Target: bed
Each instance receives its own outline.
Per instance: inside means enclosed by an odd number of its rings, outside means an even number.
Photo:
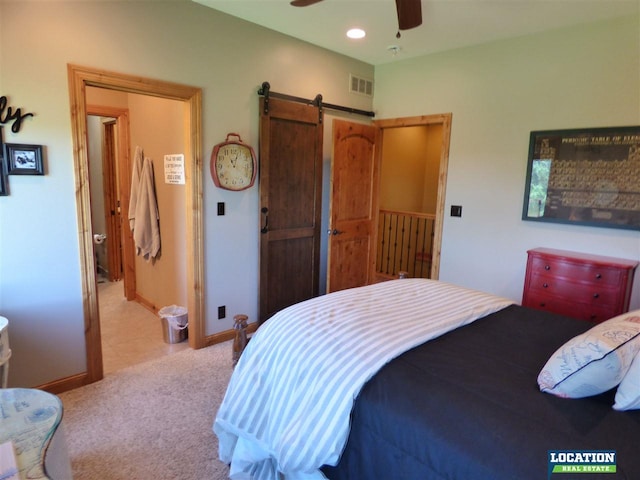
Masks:
[[[593,324],[515,305],[508,300],[432,280],[406,279],[331,294],[282,310],[260,328],[241,357],[213,426],[219,440],[220,458],[231,465],[230,478],[363,480],[378,478],[411,479],[499,479],[584,478],[584,474],[551,474],[550,452],[615,452],[615,473],[589,474],[588,479],[640,479],[640,410],[617,411],[611,407],[616,401],[616,388],[583,398],[564,398],[541,391],[537,381],[542,368],[567,341],[592,330]],[[626,339],[626,362],[631,364],[640,344],[640,330]]]

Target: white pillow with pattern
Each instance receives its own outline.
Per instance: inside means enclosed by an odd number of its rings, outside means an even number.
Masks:
[[[627,410],[640,409],[640,351],[635,356],[626,374],[618,387],[615,398],[615,402],[613,408],[617,410]]]
[[[601,323],[568,341],[553,354],[542,369],[538,377],[538,384],[541,391],[568,398],[580,398],[600,394],[617,386],[622,380],[640,348],[640,310],[623,314]]]

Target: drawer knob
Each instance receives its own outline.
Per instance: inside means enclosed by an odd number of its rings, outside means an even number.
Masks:
[[[546,283],[543,283],[543,288],[548,288],[548,283],[544,282]]]
[[[597,298],[595,299],[599,298],[599,293],[594,293],[593,296],[593,298]]]
[[[539,305],[541,306],[539,307],[544,307],[547,305],[543,302],[542,301]]]
[[[596,279],[601,279],[602,277],[603,276],[599,273],[598,272],[595,276]]]
[[[549,270],[551,269],[550,265],[546,264],[548,265],[545,265],[544,269],[548,271]]]

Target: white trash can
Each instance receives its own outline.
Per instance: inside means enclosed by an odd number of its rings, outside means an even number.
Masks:
[[[188,317],[187,310],[185,307],[174,305],[161,308],[158,312],[162,323],[163,337],[165,343],[172,344],[183,342],[187,337]]]

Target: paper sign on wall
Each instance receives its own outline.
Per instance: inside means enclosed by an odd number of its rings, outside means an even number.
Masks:
[[[164,162],[165,184],[174,184],[185,185],[184,155],[183,154],[164,155]]]

